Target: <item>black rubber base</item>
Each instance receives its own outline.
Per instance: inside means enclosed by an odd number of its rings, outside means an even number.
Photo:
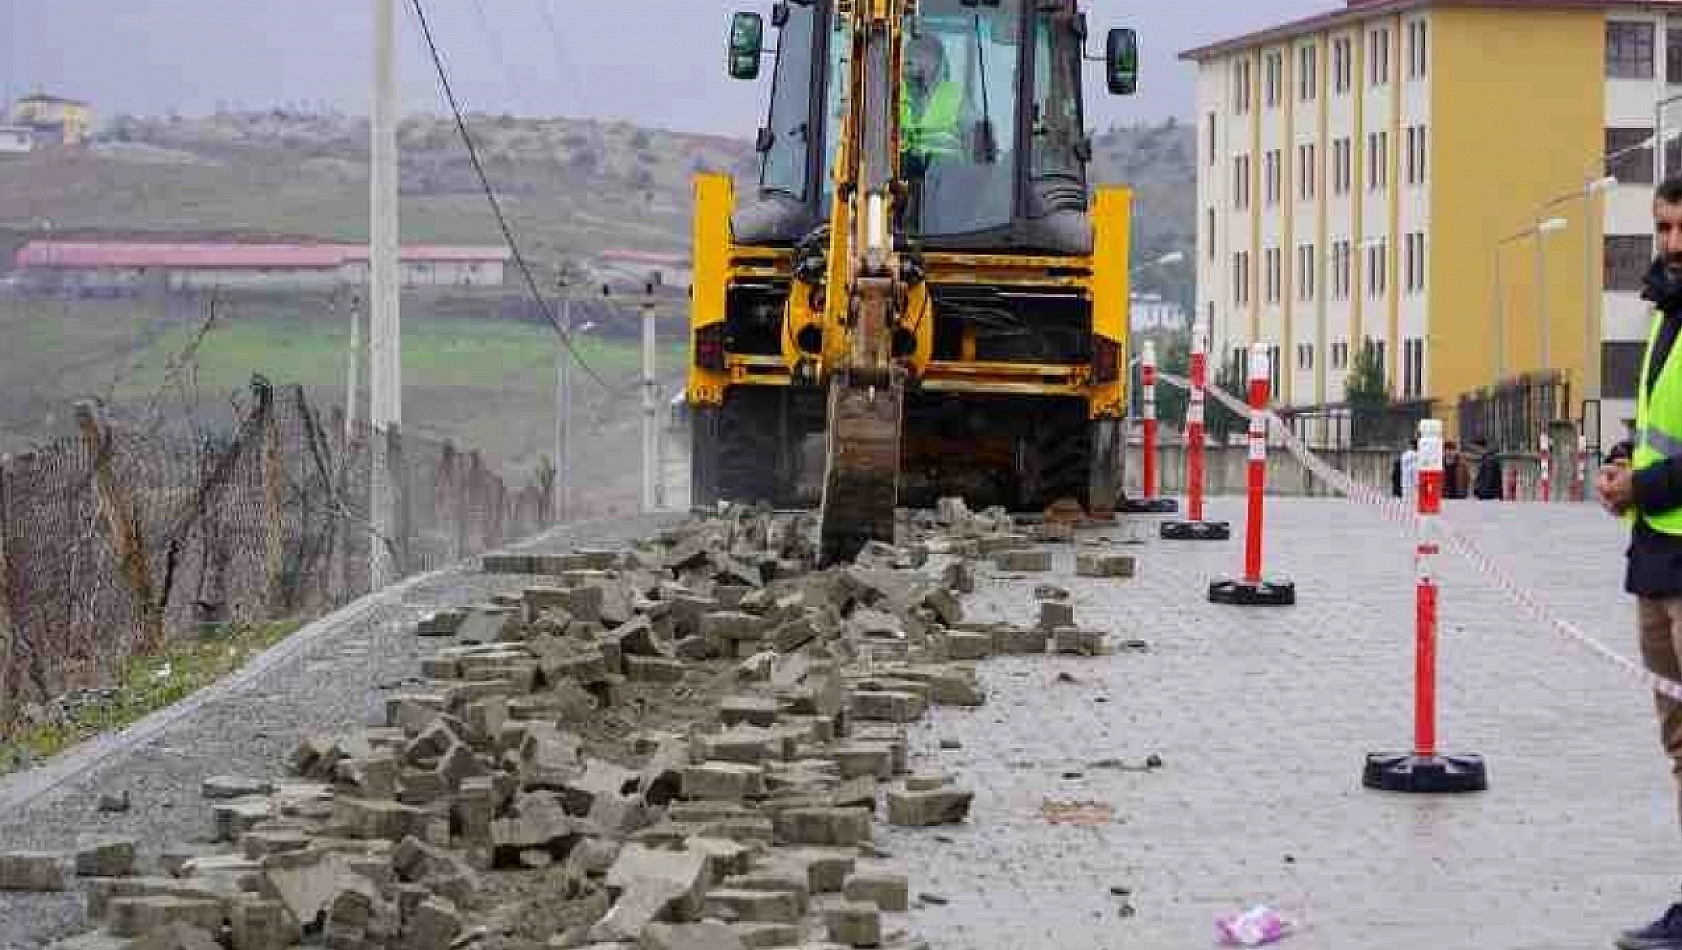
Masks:
[[[1226,522],[1190,521],[1165,521],[1160,524],[1159,535],[1162,540],[1195,541],[1225,541],[1231,538],[1230,524]]]
[[[1165,498],[1158,498],[1150,500],[1123,498],[1117,506],[1117,512],[1128,514],[1172,514],[1178,512],[1178,504],[1175,499]]]
[[[1287,581],[1271,581],[1265,580],[1255,583],[1236,580],[1227,580],[1210,583],[1208,598],[1211,603],[1246,606],[1282,606],[1296,604],[1296,593],[1294,583]]]
[[[1366,788],[1394,792],[1434,794],[1439,793],[1464,793],[1488,790],[1486,766],[1481,756],[1440,756],[1424,758],[1411,755],[1370,754],[1367,758],[1363,775],[1363,784]]]

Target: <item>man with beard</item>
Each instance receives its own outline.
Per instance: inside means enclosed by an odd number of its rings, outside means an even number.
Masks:
[[[1602,467],[1596,488],[1604,508],[1632,523],[1625,586],[1638,600],[1640,646],[1647,669],[1671,682],[1682,681],[1682,348],[1676,345],[1682,322],[1682,177],[1664,181],[1655,192],[1653,211],[1659,254],[1648,273],[1643,296],[1656,310],[1637,387],[1636,433],[1630,457]],[[1624,950],[1682,950],[1682,902],[1677,902],[1652,924],[1622,934],[1616,944]],[[1682,784],[1682,703],[1663,695],[1655,695],[1661,740],[1678,782]]]

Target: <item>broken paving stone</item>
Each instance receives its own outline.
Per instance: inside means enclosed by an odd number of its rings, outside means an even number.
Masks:
[[[685,850],[674,851],[660,850],[633,843],[624,846],[608,872],[605,883],[610,892],[621,893],[621,901],[627,894],[650,893],[660,895],[662,902],[655,915],[663,913],[678,921],[693,920],[701,913],[707,880],[708,856],[702,852]]]
[[[972,792],[949,788],[940,788],[920,791],[898,788],[887,791],[888,820],[890,824],[905,827],[923,827],[943,824],[960,823],[967,817],[974,796]]]
[[[942,575],[942,583],[948,590],[958,593],[965,594],[974,593],[976,589],[976,582],[973,568],[967,562],[959,560],[948,564]]]
[[[446,609],[436,611],[420,620],[417,624],[415,630],[416,635],[422,637],[446,637],[455,635],[465,621],[465,613],[458,610]]]
[[[1064,521],[1047,521],[1033,526],[1030,535],[1036,542],[1045,543],[1072,543],[1075,539],[1074,524]]]
[[[74,860],[75,872],[80,877],[124,877],[132,874],[135,860],[135,843],[133,839],[101,836],[83,836],[78,842]]]
[[[104,813],[127,813],[131,807],[130,792],[126,789],[117,794],[102,794],[98,802],[97,811]]]
[[[1136,560],[1133,555],[1127,554],[1091,551],[1083,551],[1076,554],[1076,576],[1104,578],[1130,578],[1135,576],[1136,568]]]
[[[393,801],[339,797],[334,800],[333,824],[345,830],[350,837],[397,842],[410,835],[425,838],[428,814],[421,809]]]
[[[824,909],[824,918],[830,940],[848,947],[861,948],[873,948],[881,945],[881,931],[880,910],[872,904],[847,901]]]
[[[625,656],[624,661],[627,677],[634,682],[676,683],[682,681],[689,665],[681,660],[659,657]]]
[[[995,651],[995,636],[991,633],[984,633],[957,631],[946,632],[947,654],[952,660],[958,661],[983,659],[991,656]]]
[[[0,891],[52,892],[66,890],[68,886],[66,861],[64,855],[58,853],[38,852],[13,852],[0,855]]]
[[[1060,586],[1049,584],[1038,584],[1034,590],[1034,597],[1038,600],[1045,600],[1066,601],[1071,597],[1068,590]]]

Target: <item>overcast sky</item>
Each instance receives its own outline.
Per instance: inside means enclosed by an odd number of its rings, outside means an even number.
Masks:
[[[204,114],[223,106],[249,108],[324,103],[354,113],[367,113],[371,0],[0,0],[0,97],[9,99],[38,89],[92,101],[102,117],[121,112]],[[768,11],[771,0],[424,0],[462,97],[470,107],[489,111],[625,119],[658,127],[746,136],[760,119],[765,84],[732,82],[723,73],[727,17],[733,9]],[[1096,38],[1112,25],[1138,28],[1143,48],[1141,94],[1131,101],[1101,98],[1101,73],[1088,70],[1089,123],[1094,126],[1193,114],[1192,68],[1176,59],[1177,52],[1209,41],[1342,5],[1340,0],[1097,0],[1086,5]],[[397,0],[403,14],[401,83],[407,109],[441,112],[441,101],[406,0]]]

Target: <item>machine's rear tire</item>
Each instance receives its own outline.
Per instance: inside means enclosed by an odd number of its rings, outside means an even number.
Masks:
[[[719,500],[748,504],[764,502],[775,505],[782,501],[783,492],[779,491],[778,460],[782,454],[780,443],[782,391],[758,387],[738,387],[727,390],[719,415],[718,436],[715,441],[717,454],[717,495]]]
[[[721,411],[719,407],[702,405],[693,407],[691,417],[691,507],[711,507],[719,501],[718,471],[720,442],[719,437]]]
[[[1063,498],[1073,498],[1083,506],[1089,505],[1090,476],[1093,458],[1093,434],[1085,403],[1079,400],[1056,400],[1043,407],[1035,433],[1033,445],[1034,454],[1023,482],[1022,507],[1027,510],[1040,510]]]

